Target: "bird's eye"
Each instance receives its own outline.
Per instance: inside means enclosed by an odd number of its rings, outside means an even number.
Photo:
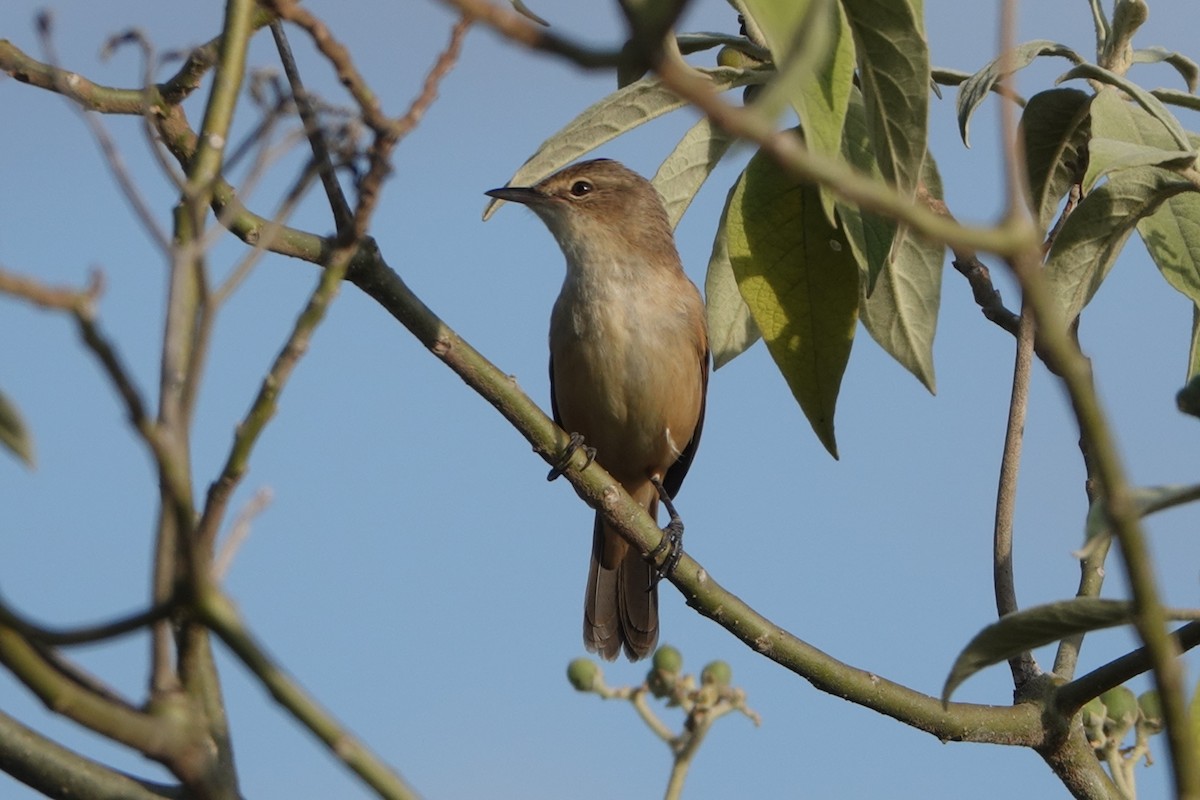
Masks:
[[[571,195],[575,197],[582,197],[593,191],[595,187],[591,182],[584,180],[579,180],[572,184],[570,191]]]

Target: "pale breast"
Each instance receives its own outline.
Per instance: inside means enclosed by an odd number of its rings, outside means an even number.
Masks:
[[[565,429],[580,433],[598,451],[598,461],[624,483],[643,480],[650,474],[663,475],[692,437],[699,414],[703,391],[701,367],[705,349],[702,305],[694,287],[681,273],[670,280],[638,281],[636,287],[622,281],[602,281],[599,285],[578,280],[565,282],[551,318],[551,347],[555,401]]]

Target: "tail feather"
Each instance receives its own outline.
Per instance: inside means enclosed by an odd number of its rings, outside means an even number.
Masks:
[[[614,660],[623,649],[632,662],[648,656],[657,644],[659,627],[657,587],[653,584],[653,568],[614,531],[607,526],[601,516],[597,514],[594,528],[592,552],[585,598],[583,633],[585,648],[607,660]],[[657,503],[657,497],[650,504],[649,513],[656,519]]]

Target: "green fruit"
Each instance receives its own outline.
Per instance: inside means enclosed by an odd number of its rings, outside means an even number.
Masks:
[[[602,675],[600,668],[595,662],[587,658],[577,658],[568,664],[567,673],[568,680],[575,689],[582,692],[592,691]]]
[[[727,686],[731,683],[732,673],[731,668],[727,662],[717,660],[712,662],[705,666],[701,674],[701,681],[702,685],[708,685]]]
[[[663,645],[658,648],[654,654],[652,662],[654,669],[669,673],[677,673],[681,671],[682,667],[682,655],[677,649],[669,645]]]
[[[1138,705],[1137,700],[1132,691],[1123,686],[1118,686],[1103,693],[1100,698],[1107,708],[1106,721],[1104,727],[1105,732],[1110,735],[1124,731],[1136,721],[1138,714]]]
[[[1107,709],[1103,701],[1096,697],[1083,706],[1081,720],[1085,728],[1090,728],[1101,729],[1107,716]]]
[[[1152,689],[1145,692],[1138,697],[1138,704],[1145,729],[1150,733],[1160,733],[1163,729],[1163,717],[1160,697],[1157,691]]]
[[[718,51],[717,58],[717,64],[722,67],[736,68],[740,69],[753,67],[758,63],[744,53],[737,49],[729,46],[724,46]]]

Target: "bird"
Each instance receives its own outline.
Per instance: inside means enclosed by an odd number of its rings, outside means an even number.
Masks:
[[[649,181],[613,159],[594,159],[565,167],[532,186],[507,186],[485,192],[491,197],[523,204],[544,221],[566,258],[566,275],[551,314],[549,334],[551,401],[554,421],[572,436],[573,446],[582,438],[590,454],[656,521],[660,497],[673,516],[668,530],[683,531],[671,503],[693,461],[703,425],[709,370],[709,349],[704,305],[698,290],[684,272],[661,196]],[[611,662],[623,651],[634,662],[653,652],[659,638],[658,569],[596,513],[584,606],[583,638],[586,649]]]

